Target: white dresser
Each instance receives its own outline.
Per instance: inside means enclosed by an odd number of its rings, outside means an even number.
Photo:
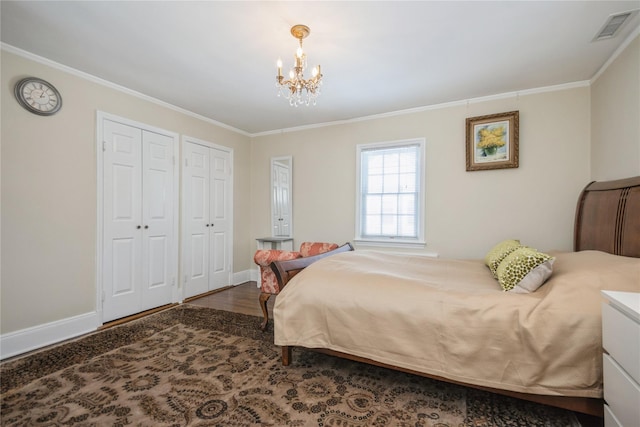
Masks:
[[[604,350],[603,359],[604,395],[605,405],[604,409],[605,427],[640,427],[640,293],[609,291],[601,291],[606,300],[602,306],[603,345]]]

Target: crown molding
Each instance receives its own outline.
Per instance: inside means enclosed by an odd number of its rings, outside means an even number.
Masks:
[[[591,81],[580,81],[563,84],[543,87],[504,93],[436,104],[408,109],[400,110],[338,121],[327,122],[263,132],[251,134],[251,137],[258,137],[285,133],[302,131],[316,128],[346,124],[412,114],[433,110],[437,110],[454,107],[465,106],[472,104],[504,99],[515,98],[522,96],[565,90],[589,86]]]
[[[79,70],[51,60],[2,42],[0,48],[5,51],[30,60],[73,75],[86,80],[126,94],[149,102],[214,125],[240,134],[246,136],[251,137],[250,133],[244,131],[193,112],[158,99],[133,90]]]
[[[81,71],[12,46],[2,42],[0,46],[2,50],[71,74],[92,82],[147,101],[211,124],[251,138],[302,131],[319,128],[361,122],[448,108],[517,97],[590,86],[635,38],[640,32],[640,26],[634,31],[590,80],[580,81],[557,85],[548,86],[467,99],[424,106],[343,120],[334,121],[254,133],[247,132],[179,107]]]

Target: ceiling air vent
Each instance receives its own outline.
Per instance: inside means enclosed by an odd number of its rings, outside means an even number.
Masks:
[[[623,25],[626,22],[638,11],[636,10],[631,11],[610,15],[605,23],[595,37],[594,37],[593,41],[597,41],[612,38],[617,34],[619,30]]]

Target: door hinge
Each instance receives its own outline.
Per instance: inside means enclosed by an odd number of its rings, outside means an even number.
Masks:
[[[175,277],[173,277],[171,282],[171,286],[175,286],[176,282],[175,284],[176,280],[175,282]]]
[[[175,156],[172,156],[173,166],[177,165],[176,164],[176,160]]]
[[[103,304],[106,298],[106,295],[104,291],[102,291],[102,300]]]
[[[185,158],[185,167],[188,167],[188,160],[189,159]]]
[[[102,144],[102,148],[103,152],[106,152],[106,146],[107,142],[105,141],[103,141]]]

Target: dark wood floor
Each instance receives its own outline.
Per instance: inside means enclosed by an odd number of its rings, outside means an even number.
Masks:
[[[262,317],[262,313],[259,303],[260,290],[255,281],[251,281],[224,289],[218,292],[188,301],[189,304],[197,305],[222,310]],[[273,313],[273,306],[276,296],[272,296],[268,301],[269,318],[272,319]]]

